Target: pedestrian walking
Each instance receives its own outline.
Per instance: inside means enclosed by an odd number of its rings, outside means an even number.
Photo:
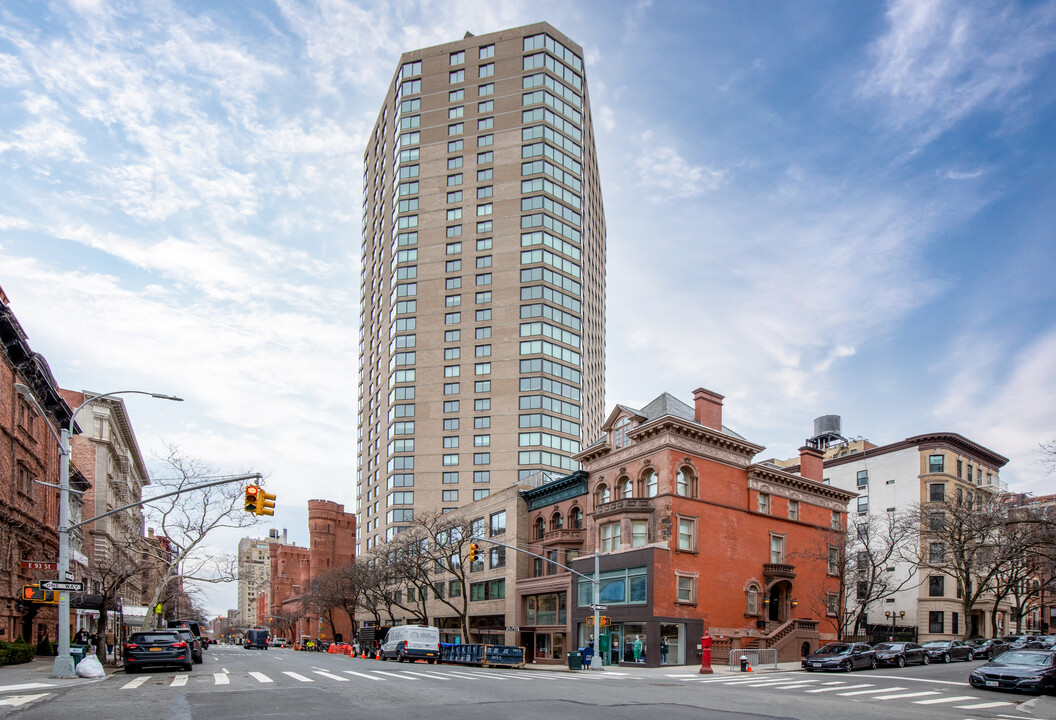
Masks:
[[[108,629],[105,634],[106,651],[107,657],[113,657],[115,641],[115,635],[113,631]]]

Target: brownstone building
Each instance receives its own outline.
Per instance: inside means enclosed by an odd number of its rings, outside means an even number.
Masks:
[[[70,423],[71,409],[61,396],[56,382],[44,357],[31,350],[26,335],[9,306],[7,297],[0,288],[0,640],[10,641],[22,634],[29,643],[45,637],[55,641],[57,617],[54,605],[24,603],[21,598],[21,586],[58,577],[55,571],[24,569],[21,563],[33,561],[56,562],[58,557],[58,490],[39,483],[59,483],[59,456],[57,442],[48,425],[56,430]],[[46,414],[43,418],[33,403],[19,394],[13,386],[17,383],[26,385]],[[82,490],[86,487],[82,478],[71,467],[71,486]],[[76,508],[71,507],[71,517],[79,511],[79,501]]]
[[[590,475],[586,508],[590,520],[575,570],[593,576],[593,551],[600,551],[600,600],[612,622],[603,632],[600,650],[605,663],[692,664],[700,661],[695,649],[705,628],[719,640],[718,649],[737,647],[773,648],[781,660],[797,659],[805,647],[815,648],[821,636],[818,626],[828,609],[809,600],[836,592],[838,569],[827,560],[827,546],[835,545],[846,526],[846,504],[856,494],[822,484],[822,453],[809,447],[801,450],[802,476],[771,464],[751,462],[764,447],[750,442],[722,424],[722,395],[698,388],[693,408],[666,393],[640,410],[617,405],[604,425],[604,437],[575,457]],[[574,577],[568,605],[577,645],[585,645],[593,632],[587,625],[594,585]],[[549,524],[556,518],[539,516]]]

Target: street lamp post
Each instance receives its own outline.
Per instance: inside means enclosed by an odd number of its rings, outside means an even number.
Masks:
[[[60,497],[58,531],[59,550],[58,557],[59,581],[70,581],[69,514],[69,483],[70,441],[76,416],[86,405],[101,399],[121,394],[141,394],[164,400],[183,401],[180,397],[137,390],[123,390],[96,395],[87,399],[72,412],[68,424],[57,434],[49,422],[47,426],[59,444],[60,464],[60,477],[59,485]],[[58,647],[51,677],[60,678],[76,677],[75,666],[70,651],[70,599],[68,590],[59,590],[58,617]],[[35,406],[47,422],[47,414],[28,387],[16,382],[14,389]]]

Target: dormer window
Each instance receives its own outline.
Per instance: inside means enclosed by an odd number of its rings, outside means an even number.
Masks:
[[[622,417],[615,425],[612,432],[613,434],[612,442],[614,449],[626,447],[629,443],[627,436],[627,432],[630,427],[630,419],[626,417]]]

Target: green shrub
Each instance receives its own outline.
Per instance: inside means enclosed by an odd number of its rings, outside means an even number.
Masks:
[[[8,665],[25,663],[31,661],[34,656],[34,646],[21,642],[0,642],[0,664]]]

